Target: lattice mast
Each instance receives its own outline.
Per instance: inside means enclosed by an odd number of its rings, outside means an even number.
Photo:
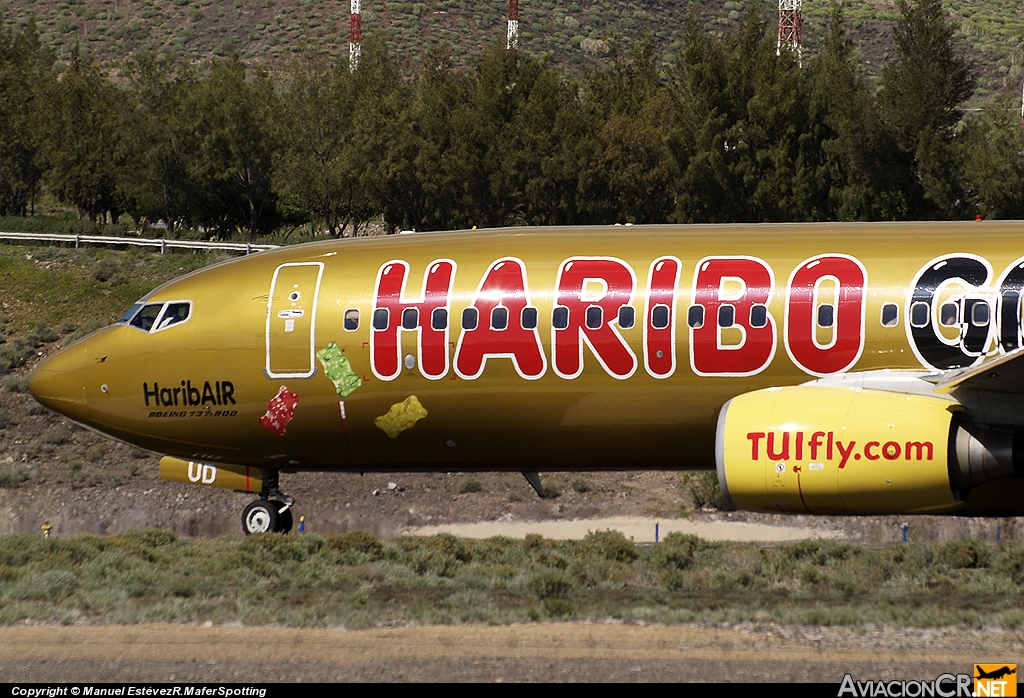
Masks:
[[[354,72],[358,67],[359,60],[361,55],[361,0],[351,0],[350,21],[350,35],[349,39],[350,57],[350,70]]]
[[[518,17],[518,0],[508,0],[508,18],[507,41],[507,50],[514,52],[517,50],[519,36]]]
[[[779,21],[778,32],[777,55],[781,55],[781,51],[783,47],[796,52],[798,62],[802,67],[802,0],[779,0]]]
[[[1024,87],[1022,87],[1022,97],[1021,120],[1021,126],[1023,132],[1024,130]]]

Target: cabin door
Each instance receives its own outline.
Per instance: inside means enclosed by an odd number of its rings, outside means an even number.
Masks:
[[[284,263],[275,270],[270,289],[266,325],[266,375],[271,378],[309,378],[315,373],[314,349],[317,300],[324,266],[321,262]]]

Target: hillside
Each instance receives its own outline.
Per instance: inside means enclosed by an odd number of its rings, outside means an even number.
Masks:
[[[321,0],[12,0],[5,5],[8,21],[23,27],[34,15],[47,43],[54,47],[59,59],[66,60],[77,45],[82,45],[106,64],[114,65],[140,51],[201,62],[237,51],[247,62],[283,67],[290,59],[311,48],[335,57],[347,57],[349,3]],[[601,64],[613,44],[648,36],[666,68],[672,64],[682,44],[688,18],[695,15],[707,31],[725,33],[739,21],[748,5],[734,0],[708,4],[692,0],[651,0],[624,3],[611,0],[524,0],[520,5],[521,50],[536,55],[550,54],[552,62],[576,74]],[[369,0],[363,4],[362,24],[364,40],[381,39],[413,69],[431,47],[447,47],[457,62],[465,61],[486,46],[505,41],[506,5],[502,0],[475,2],[467,0]],[[979,96],[984,100],[994,92],[1017,95],[1024,72],[1024,3],[1017,0],[949,0],[945,4],[960,27],[959,40],[979,78]],[[898,13],[894,3],[883,0],[849,0],[844,4],[848,29],[866,74],[876,80],[891,51],[891,25]],[[804,2],[805,55],[814,55],[831,5],[824,0]],[[775,5],[768,2],[764,15],[774,22]]]

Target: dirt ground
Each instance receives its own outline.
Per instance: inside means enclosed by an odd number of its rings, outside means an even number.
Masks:
[[[286,682],[387,681],[568,681],[825,682],[839,684],[846,672],[856,680],[933,679],[943,673],[971,673],[975,662],[1014,663],[1024,658],[1024,635],[980,628],[974,631],[751,627],[645,626],[610,623],[534,624],[508,627],[440,626],[361,630],[170,626],[94,627],[0,627],[0,674],[6,682]]]

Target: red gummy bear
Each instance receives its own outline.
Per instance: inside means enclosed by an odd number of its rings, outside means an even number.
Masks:
[[[287,426],[293,418],[295,407],[299,401],[299,397],[288,390],[286,386],[281,386],[277,395],[268,402],[268,411],[258,420],[261,426],[279,436],[285,435]]]

